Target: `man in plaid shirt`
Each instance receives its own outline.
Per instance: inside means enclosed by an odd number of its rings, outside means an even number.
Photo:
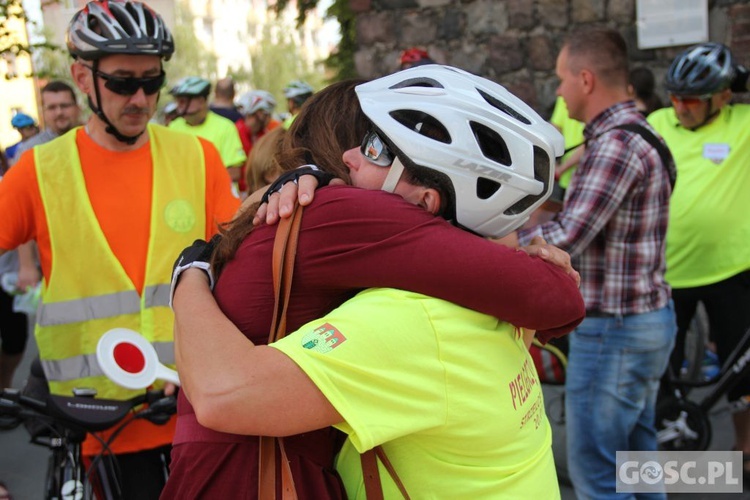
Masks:
[[[664,166],[658,150],[640,133],[612,127],[634,123],[652,130],[627,93],[628,74],[627,49],[621,34],[608,30],[591,30],[570,35],[558,57],[556,70],[560,81],[558,93],[565,100],[571,117],[585,122],[586,150],[578,169],[571,179],[562,210],[552,221],[519,231],[503,242],[526,245],[536,234],[571,254],[582,279],[581,286],[588,316],[571,335],[566,387],[568,466],[578,497],[603,499],[616,496],[616,450],[657,450],[654,422],[655,403],[660,377],[665,371],[677,328],[668,285],[665,280],[665,238],[668,216],[671,159]]]

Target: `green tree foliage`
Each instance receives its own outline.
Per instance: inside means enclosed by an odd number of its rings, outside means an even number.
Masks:
[[[26,15],[21,0],[0,0],[0,51],[4,56],[7,54],[18,55],[22,53],[29,53],[30,46],[22,40],[13,31],[9,25],[12,20],[16,20],[22,23],[26,23]]]
[[[350,0],[333,0],[332,5],[327,9],[326,18],[335,18],[338,22],[341,35],[338,50],[334,51],[325,61],[325,65],[334,73],[330,81],[337,81],[358,76],[354,66],[354,55],[356,48],[356,19],[350,7]],[[297,23],[299,27],[304,23],[308,13],[317,7],[320,0],[297,0],[298,10]],[[282,11],[289,5],[289,0],[278,0],[276,7],[277,13]]]
[[[335,71],[336,74],[333,80],[338,81],[346,79],[358,77],[354,62],[354,56],[357,46],[356,39],[356,19],[351,9],[349,0],[335,0],[326,13],[327,17],[335,18],[339,24],[340,40],[337,50],[331,53],[325,62],[326,66]]]
[[[49,51],[60,50],[55,45],[45,42],[29,44],[24,38],[18,36],[18,33],[11,29],[13,24],[16,22],[24,24],[31,30],[36,29],[36,23],[28,19],[22,4],[22,0],[0,0],[0,55],[5,58],[11,59],[22,54],[31,54],[38,50],[44,50]],[[31,75],[4,75],[5,78],[11,78],[15,76],[33,76]]]
[[[56,46],[44,46],[34,49],[33,54],[35,73],[36,77],[52,80],[62,80],[70,82],[70,67],[72,59],[67,50]],[[44,28],[38,33],[46,40],[52,39],[52,34],[50,28]]]
[[[175,24],[172,32],[175,44],[175,52],[172,58],[165,65],[169,85],[173,84],[183,77],[188,76],[199,76],[214,81],[216,80],[217,63],[218,59],[215,54],[204,45],[197,37],[194,30],[194,17],[186,0],[176,0],[175,5]]]
[[[177,48],[175,55],[166,65],[169,81],[173,82],[184,76],[196,74],[212,79],[216,78],[217,57],[199,41],[194,32],[194,19],[186,0],[177,0],[175,6],[175,26],[173,32]],[[0,0],[0,54],[13,56],[23,53],[36,54],[37,76],[56,78],[67,76],[68,57],[66,52],[56,45],[46,42],[29,44],[17,38],[8,27],[8,20],[16,19],[29,24],[29,29],[34,29],[23,8],[22,0]],[[334,0],[326,14],[326,18],[334,18],[339,22],[341,39],[338,49],[323,62],[333,75],[328,79],[333,81],[357,76],[352,59],[356,46],[355,18],[349,6],[349,0]],[[276,52],[270,47],[271,43],[264,43],[263,48],[252,55],[254,68],[272,66],[287,61],[296,48],[280,50],[281,59],[271,59],[266,64],[262,60]],[[319,0],[297,0],[298,9],[297,26],[304,24],[307,14],[319,5]],[[313,86],[320,86],[317,81],[318,72],[299,68],[295,77],[308,79]],[[266,71],[253,71],[251,80],[254,87],[263,88],[262,82],[268,86],[268,82],[255,81],[256,75]],[[290,0],[279,0],[275,7],[279,13],[287,7]],[[284,74],[274,79],[286,82]],[[277,83],[269,88],[279,88]],[[282,40],[281,45],[288,42]]]
[[[323,68],[318,65],[309,66],[303,63],[304,59],[299,57],[299,48],[295,43],[292,36],[292,29],[284,26],[282,20],[278,20],[265,26],[259,43],[250,45],[249,52],[252,70],[245,81],[253,88],[267,90],[273,93],[280,104],[285,102],[282,90],[290,81],[300,79],[305,81],[315,88],[322,88],[326,82]],[[239,75],[235,75],[235,81],[242,82]],[[283,111],[284,105],[279,105],[279,111]]]

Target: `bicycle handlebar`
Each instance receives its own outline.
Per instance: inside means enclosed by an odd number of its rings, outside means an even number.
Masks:
[[[163,391],[149,391],[128,400],[99,399],[90,397],[50,395],[44,401],[24,395],[17,389],[5,389],[0,394],[0,413],[15,416],[20,418],[47,417],[66,426],[72,425],[90,432],[95,432],[108,429],[123,421],[132,410],[147,402],[149,406],[135,413],[133,418],[144,418],[158,425],[165,424],[176,410],[176,395],[165,396]]]

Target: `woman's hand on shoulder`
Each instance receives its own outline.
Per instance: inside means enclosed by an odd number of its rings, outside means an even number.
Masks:
[[[558,267],[574,280],[577,286],[580,286],[581,276],[572,266],[570,255],[563,250],[553,245],[547,243],[542,236],[535,236],[531,241],[530,245],[519,248],[529,255],[536,256],[549,263]]]
[[[302,206],[306,206],[312,203],[315,191],[318,187],[320,183],[317,177],[313,175],[301,175],[296,182],[288,182],[283,185],[280,190],[268,196],[268,203],[261,203],[253,220],[253,225],[258,225],[264,222],[270,225],[277,223],[280,217],[287,218],[291,215],[295,200]],[[342,179],[335,178],[330,181],[329,185],[346,185]]]

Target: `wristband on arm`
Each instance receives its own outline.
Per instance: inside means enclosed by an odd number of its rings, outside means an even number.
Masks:
[[[282,189],[283,185],[289,182],[294,182],[296,185],[299,178],[305,175],[313,175],[318,181],[318,187],[322,187],[327,186],[334,177],[334,175],[321,171],[317,166],[310,164],[300,166],[296,169],[282,173],[268,188],[261,200],[261,204],[267,203],[270,196]]]
[[[202,269],[208,276],[210,289],[214,288],[214,278],[210,264],[210,260],[216,245],[222,236],[217,234],[210,241],[199,240],[195,240],[193,244],[183,250],[175,262],[173,269],[170,291],[169,307],[172,308],[175,290],[181,274],[186,270],[192,268]]]

